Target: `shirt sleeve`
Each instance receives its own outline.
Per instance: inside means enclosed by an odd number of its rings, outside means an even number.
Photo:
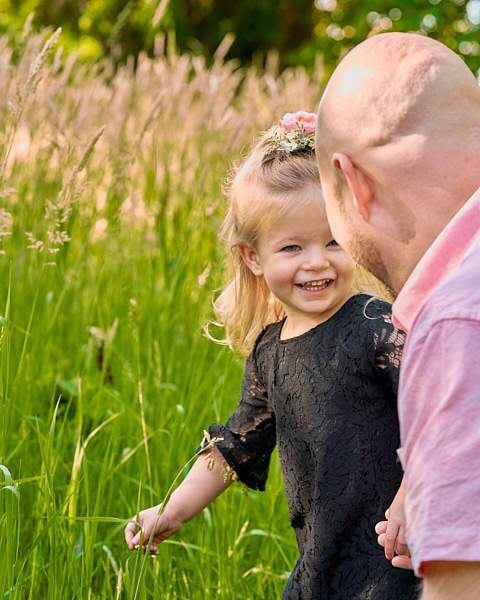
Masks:
[[[215,445],[221,453],[229,466],[235,473],[240,481],[252,489],[264,491],[269,469],[271,454],[276,444],[275,425],[275,416],[265,388],[258,378],[255,362],[255,347],[247,360],[237,410],[230,416],[225,425],[216,424],[210,425],[208,432],[211,438],[216,438]]]
[[[400,385],[400,413],[403,431],[401,457],[405,468],[407,533],[415,568],[419,571],[421,563],[434,560],[451,561],[480,561],[480,513],[478,509],[480,494],[480,456],[478,371],[479,359],[480,321],[472,319],[451,318],[443,320],[429,327],[421,339],[413,332],[408,338]]]

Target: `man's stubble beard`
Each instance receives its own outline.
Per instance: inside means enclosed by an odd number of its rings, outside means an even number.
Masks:
[[[371,241],[363,236],[354,234],[350,226],[349,230],[350,232],[347,239],[347,245],[346,250],[354,260],[368,271],[382,283],[388,296],[395,301],[397,294],[392,288],[389,282],[389,276],[380,254],[378,250]]]
[[[386,292],[393,301],[397,295],[390,285],[388,272],[378,249],[370,239],[356,232],[351,219],[345,209],[342,192],[342,184],[337,180],[334,184],[333,189],[340,215],[344,222],[344,229],[346,233],[346,241],[344,248],[354,261],[363,267],[381,282],[385,288]]]

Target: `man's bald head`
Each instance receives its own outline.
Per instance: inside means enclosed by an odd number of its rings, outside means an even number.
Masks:
[[[353,49],[341,62],[332,76],[322,98],[318,113],[316,139],[316,151],[329,214],[336,212],[332,221],[332,231],[347,247],[349,238],[360,232],[365,239],[372,240],[385,263],[383,270],[390,271],[389,258],[383,250],[389,240],[404,245],[416,261],[452,216],[480,184],[480,89],[477,81],[462,59],[442,44],[430,38],[415,34],[387,33],[371,37]],[[345,203],[359,198],[368,190],[369,209],[358,212],[364,222],[356,224],[354,212],[345,213]],[[380,207],[384,210],[382,219],[372,220],[370,208]],[[382,223],[384,238],[375,239],[377,222]],[[340,224],[338,210],[343,211],[344,222]],[[347,222],[349,231],[340,232]],[[385,217],[390,210],[391,224]],[[429,218],[429,229],[424,232]]]
[[[441,129],[446,126],[445,117],[451,123],[464,119],[466,110],[472,102],[478,105],[480,96],[477,82],[463,60],[442,44],[430,38],[416,34],[388,33],[371,37],[352,50],[344,59],[333,74],[321,101],[318,116],[318,138],[321,149],[331,154],[340,148],[355,150],[387,145],[397,137],[421,134],[435,128]]]

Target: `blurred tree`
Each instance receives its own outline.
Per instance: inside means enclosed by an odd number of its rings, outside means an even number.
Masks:
[[[62,27],[62,44],[67,52],[73,48],[85,59],[95,59],[108,54],[121,63],[142,51],[152,55],[156,45],[168,34],[181,52],[192,52],[210,59],[226,34],[232,34],[236,37],[226,58],[239,58],[242,64],[264,64],[269,51],[274,50],[278,53],[281,69],[294,64],[312,68],[319,56],[323,56],[327,77],[348,50],[370,35],[385,31],[414,31],[436,38],[463,57],[472,71],[480,75],[480,0],[351,0],[224,0],[220,1],[210,0],[0,0],[0,32],[18,40],[29,14],[33,14],[33,26],[37,29]]]
[[[314,14],[318,12],[311,0],[244,0],[240,2],[233,0],[224,0],[220,3],[209,0],[171,0],[170,9],[174,18],[177,41],[182,51],[189,50],[211,56],[227,33],[234,33],[235,39],[228,56],[239,58],[245,63],[256,59],[262,62],[270,49],[277,49],[281,57],[287,52],[294,51],[299,43],[311,40],[314,23]]]
[[[464,58],[466,62],[473,72],[480,74],[480,0],[380,0],[368,3],[361,0],[315,0],[315,4],[318,9],[317,19],[313,31],[313,39],[303,44],[298,50],[298,55],[289,55],[289,62],[295,62],[313,48],[323,53],[329,72],[348,50],[369,36],[381,32],[392,31],[415,32],[430,36],[445,44]]]
[[[62,27],[61,43],[67,52],[75,49],[83,59],[97,59],[104,55],[111,55],[117,62],[123,62],[131,55],[136,56],[142,51],[152,53],[160,18],[158,9],[166,9],[168,0],[162,3],[155,0],[0,0],[0,33],[6,33],[13,39],[20,36],[24,24],[28,17],[32,15],[32,25],[38,32],[49,26],[53,29]]]
[[[478,73],[480,69],[480,0],[354,0],[244,0],[240,2],[225,0],[218,2],[211,0],[171,0],[170,9],[175,25],[178,46],[183,51],[194,51],[210,57],[226,33],[234,33],[236,38],[227,57],[239,57],[243,63],[252,61],[263,62],[269,50],[275,49],[279,52],[281,68],[292,65],[314,66],[317,55],[322,54],[328,75],[348,50],[369,36],[383,31],[396,31],[415,32],[430,36],[444,43],[464,58],[472,71]]]

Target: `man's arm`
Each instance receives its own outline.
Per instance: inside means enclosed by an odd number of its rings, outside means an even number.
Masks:
[[[423,592],[421,600],[479,600],[480,596],[480,562],[440,561],[430,561],[423,563]]]

